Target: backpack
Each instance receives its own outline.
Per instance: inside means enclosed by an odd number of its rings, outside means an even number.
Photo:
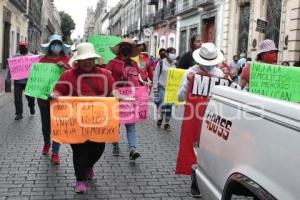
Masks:
[[[117,59],[112,59],[116,62],[123,68],[123,71],[121,81],[127,82],[131,82],[133,84],[129,84],[129,86],[139,86],[139,73],[137,65],[135,65],[131,62],[130,62],[133,66],[128,65],[127,66],[125,62]]]

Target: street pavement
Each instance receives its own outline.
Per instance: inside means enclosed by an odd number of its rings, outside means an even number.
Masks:
[[[129,160],[129,153],[127,150],[127,144],[126,135],[123,126],[121,132],[121,141],[120,145],[122,153],[120,157],[112,157],[112,146],[108,143],[102,157],[95,166],[95,179],[89,182],[88,192],[83,195],[75,194],[73,188],[75,181],[72,159],[72,153],[69,145],[63,145],[60,152],[61,158],[61,163],[58,167],[50,164],[50,156],[42,156],[41,151],[43,144],[39,111],[36,106],[36,116],[29,116],[29,111],[27,107],[27,102],[23,100],[24,106],[24,117],[22,121],[14,121],[14,108],[13,99],[11,94],[0,95],[0,196],[0,200],[22,199],[89,199],[137,199],[139,200],[148,199],[154,200],[159,199],[182,200],[194,199],[189,197],[190,185],[190,177],[175,175],[176,160],[179,143],[179,134],[181,122],[173,120],[171,123],[172,131],[168,132],[157,128],[153,116],[153,112],[150,112],[150,120],[137,124],[137,130],[138,150],[142,156],[135,162]],[[176,112],[178,117],[182,115],[182,108],[177,108]]]

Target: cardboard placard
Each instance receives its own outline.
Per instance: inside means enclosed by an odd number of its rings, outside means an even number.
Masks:
[[[300,69],[296,67],[287,67],[254,62],[255,63],[251,63],[250,70],[249,91],[253,93],[274,98],[291,102],[300,102]]]
[[[39,55],[34,55],[32,56],[20,56],[12,58],[9,58],[8,61],[11,78],[13,80],[18,80],[27,79],[28,77],[30,68],[33,63],[35,63],[39,62]]]
[[[29,76],[25,90],[25,94],[29,96],[35,97],[46,100],[48,99],[48,95],[52,92],[54,88],[56,83],[59,79],[61,74],[64,70],[64,68],[61,68],[54,64],[44,63],[40,63],[36,64],[33,64],[30,70],[30,72]]]
[[[62,144],[79,144],[87,141],[100,142],[119,142],[119,102],[116,98],[98,97],[61,97],[51,101],[51,130],[52,140]]]
[[[123,96],[135,98],[135,101],[124,101],[120,102],[120,123],[123,124],[134,123],[144,121],[147,119],[148,105],[149,94],[149,90],[146,86],[143,86],[139,87],[127,87],[119,88],[119,91]]]

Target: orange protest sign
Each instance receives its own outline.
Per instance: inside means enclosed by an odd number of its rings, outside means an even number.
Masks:
[[[61,97],[51,101],[50,114],[51,112],[51,130],[52,140],[62,144],[76,144],[83,143],[87,141],[102,142],[119,142],[119,101],[115,98],[91,97]]]

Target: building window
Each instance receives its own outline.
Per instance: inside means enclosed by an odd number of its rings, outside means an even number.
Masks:
[[[187,30],[181,30],[180,35],[180,44],[179,51],[179,55],[183,55],[187,50]]]
[[[170,36],[168,42],[168,47],[172,47],[175,48],[175,37],[174,36]]]
[[[266,39],[270,39],[274,41],[277,47],[278,47],[279,42],[280,28],[281,12],[282,0],[268,0],[267,3],[267,18],[268,24],[267,24],[265,37]]]
[[[239,28],[238,46],[238,54],[243,53],[247,53],[248,49],[248,42],[249,30],[250,12],[250,4],[248,3],[240,7],[240,11]]]
[[[162,38],[160,40],[160,48],[165,48],[165,40],[166,39]]]
[[[192,27],[194,28],[190,28],[190,29],[189,42],[193,36],[198,34],[198,27]]]
[[[14,56],[16,53],[16,44],[15,33],[16,32],[12,31],[12,39],[11,37],[12,42],[11,45],[12,43],[11,50],[11,56]]]

